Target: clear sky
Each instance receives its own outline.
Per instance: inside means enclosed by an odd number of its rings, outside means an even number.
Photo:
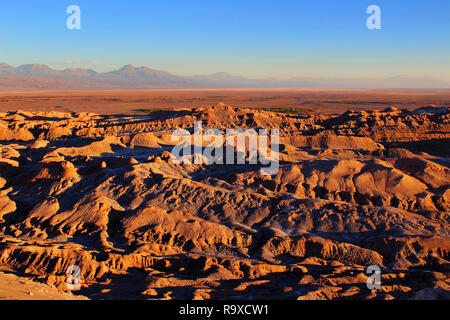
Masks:
[[[98,71],[108,71],[130,63],[139,66],[143,65],[181,75],[209,74],[222,71],[249,77],[274,77],[283,78],[299,76],[312,77],[380,77],[400,75],[430,76],[450,80],[450,1],[446,0],[276,0],[220,0],[108,0],[0,0],[0,62],[6,62],[14,66],[26,63],[43,63],[55,68],[82,67],[92,68]],[[381,7],[382,30],[367,30],[367,7],[373,3]],[[66,8],[73,3],[81,8],[81,30],[68,30],[66,26],[67,17]]]

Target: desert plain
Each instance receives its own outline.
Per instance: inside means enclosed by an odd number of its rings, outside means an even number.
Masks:
[[[449,219],[450,211],[450,90],[400,90],[214,89],[160,90],[2,91],[0,98],[0,299],[250,299],[450,299]],[[195,121],[202,121],[204,128],[279,129],[279,171],[271,176],[260,175],[259,165],[178,164],[173,161],[171,151],[176,143],[170,137],[177,128],[192,130]],[[380,287],[374,290],[367,285],[369,265],[380,267]],[[70,291],[67,269],[75,265],[80,273],[79,289]]]

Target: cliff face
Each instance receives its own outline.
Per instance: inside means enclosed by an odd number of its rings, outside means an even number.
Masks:
[[[423,295],[441,297],[450,287],[449,279],[450,147],[450,113],[448,109],[420,109],[412,112],[391,108],[381,111],[350,111],[340,115],[321,115],[301,116],[238,108],[219,104],[209,108],[178,110],[150,114],[146,116],[105,116],[89,113],[27,112],[16,111],[0,114],[0,263],[45,283],[66,289],[66,269],[74,264],[80,268],[82,283],[81,293],[92,298],[150,298],[165,299],[252,298],[273,299],[414,298]],[[172,131],[178,128],[192,129],[195,121],[202,121],[204,128],[278,129],[280,133],[280,169],[273,176],[261,176],[258,165],[237,165],[176,164],[172,159]],[[382,270],[382,290],[367,290],[365,268],[377,264]]]

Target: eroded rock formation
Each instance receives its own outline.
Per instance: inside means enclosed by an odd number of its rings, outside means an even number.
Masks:
[[[152,113],[146,116],[103,116],[89,113],[25,112],[18,111],[0,114],[0,263],[60,289],[66,289],[66,270],[72,264],[80,267],[82,279],[81,294],[94,298],[206,299],[213,298],[314,299],[407,299],[433,295],[443,297],[450,290],[449,269],[450,158],[450,113],[448,109],[420,109],[413,112],[391,108],[381,111],[350,111],[340,115],[318,115],[302,116],[244,109],[219,104],[212,107]],[[193,129],[194,121],[203,121],[204,128],[275,128],[280,130],[280,169],[274,176],[261,176],[256,165],[222,165],[176,164],[171,160],[172,130],[179,128]],[[372,264],[382,268],[382,289],[367,290],[365,269]]]

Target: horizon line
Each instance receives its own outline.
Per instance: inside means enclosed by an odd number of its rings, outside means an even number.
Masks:
[[[371,77],[349,76],[311,76],[299,75],[287,77],[266,76],[264,77],[250,77],[243,75],[234,74],[226,71],[221,71],[205,74],[200,74],[182,75],[168,71],[159,69],[155,69],[146,65],[138,66],[131,63],[124,64],[120,67],[117,67],[108,71],[100,72],[92,68],[86,67],[77,67],[57,68],[45,63],[25,63],[14,66],[6,62],[0,62],[0,65],[6,65],[16,69],[23,66],[32,66],[36,65],[48,67],[54,71],[81,70],[92,71],[98,74],[105,74],[124,69],[126,67],[132,67],[136,69],[147,68],[153,71],[168,73],[168,74],[180,77],[191,77],[212,76],[222,74],[234,77],[241,77],[250,80],[290,80],[297,79],[320,80],[377,80],[394,79],[399,77],[420,78],[429,78],[450,83],[450,79],[448,78],[430,75],[399,74]],[[438,89],[450,89],[450,88],[435,88]],[[380,89],[384,89],[381,86]],[[353,89],[359,89],[358,87]],[[403,89],[402,87],[397,89]]]

